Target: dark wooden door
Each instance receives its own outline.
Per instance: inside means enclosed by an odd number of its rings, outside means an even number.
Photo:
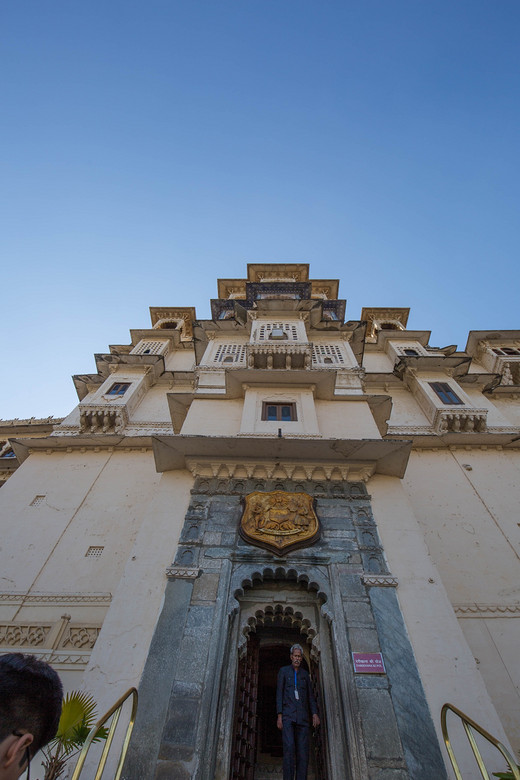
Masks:
[[[254,636],[249,639],[246,654],[239,662],[237,689],[234,722],[234,740],[231,765],[230,780],[253,780],[256,754],[258,682],[259,662],[259,643],[257,638]]]
[[[319,671],[319,665],[311,660],[311,666],[310,673],[314,695],[318,705],[318,709],[320,720],[320,726],[314,730],[314,738],[312,742],[315,753],[316,776],[316,780],[327,780],[326,759],[325,751],[326,737],[326,727],[324,714],[324,710],[322,704],[321,689]]]

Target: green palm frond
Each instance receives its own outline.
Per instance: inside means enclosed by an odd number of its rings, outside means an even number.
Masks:
[[[44,759],[42,763],[45,770],[44,780],[57,780],[64,774],[68,762],[74,758],[85,742],[97,719],[95,702],[90,694],[79,691],[74,691],[67,694],[63,700],[61,716],[56,737],[43,749]],[[106,739],[108,735],[108,728],[101,727],[97,731],[93,741],[95,742]]]
[[[67,694],[64,699],[57,733],[54,741],[61,744],[63,749],[67,752],[83,744],[89,732],[96,720],[96,704],[92,696],[87,693],[79,691],[74,691]]]

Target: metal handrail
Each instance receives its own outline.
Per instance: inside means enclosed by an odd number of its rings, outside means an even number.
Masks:
[[[520,773],[515,760],[504,745],[463,712],[449,703],[445,703],[441,710],[441,726],[444,740],[449,757],[457,780],[463,780],[449,737],[446,722],[446,717],[448,710],[451,710],[454,714],[458,716],[462,723],[470,744],[473,753],[478,765],[481,775],[484,780],[491,780],[484,763],[473,732],[477,732],[496,748],[497,748],[505,759],[513,775],[514,780],[520,780]]]
[[[78,780],[84,765],[87,754],[96,735],[101,727],[114,715],[109,730],[98,765],[94,780],[101,780],[119,718],[124,704],[128,698],[132,697],[132,708],[129,722],[123,743],[115,775],[113,780],[119,780],[128,748],[131,734],[134,726],[136,716],[138,700],[138,694],[136,688],[130,688],[108,711],[92,728],[89,733],[82,748],[79,758],[71,778],[71,780]]]

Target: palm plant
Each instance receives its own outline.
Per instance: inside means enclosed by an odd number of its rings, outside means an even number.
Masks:
[[[42,751],[44,755],[42,765],[45,771],[44,780],[56,780],[62,776],[65,771],[67,763],[78,754],[97,718],[96,713],[96,704],[92,696],[84,692],[74,691],[67,694],[63,700],[62,711],[56,736]],[[100,727],[93,741],[105,740],[109,730]]]
[[[509,771],[505,772],[493,772],[494,777],[495,776],[501,780],[514,780],[514,776],[512,771]],[[520,772],[520,765],[518,765],[518,769]]]

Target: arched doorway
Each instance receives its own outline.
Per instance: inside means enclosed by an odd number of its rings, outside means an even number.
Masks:
[[[319,660],[316,652],[312,652],[311,643],[316,634],[311,622],[302,612],[310,612],[295,598],[296,607],[290,604],[255,605],[254,615],[250,615],[246,626],[247,642],[242,647],[237,674],[233,728],[233,743],[229,780],[275,780],[282,777],[282,750],[281,733],[276,726],[276,688],[278,672],[281,667],[290,663],[289,655],[290,647],[296,643],[302,644],[304,651],[303,667],[310,673],[320,713],[322,725],[312,736],[308,780],[327,780],[326,762],[324,753],[326,724],[319,675]],[[298,588],[300,599],[303,590]]]

